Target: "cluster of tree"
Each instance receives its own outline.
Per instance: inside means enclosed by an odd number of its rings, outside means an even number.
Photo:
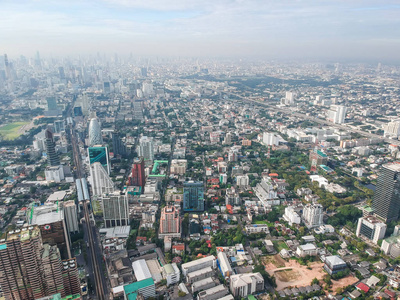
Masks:
[[[345,205],[336,209],[337,213],[333,216],[328,219],[327,223],[335,227],[338,226],[342,226],[347,225],[351,227],[355,226],[354,225],[357,221],[362,215],[362,213],[359,209],[354,206],[350,205]]]
[[[223,231],[220,231],[213,235],[212,239],[212,243],[218,246],[233,246],[236,244],[240,243],[245,244],[246,240],[246,237],[243,232],[241,227],[237,226],[236,228],[231,228],[227,230]]]
[[[347,269],[343,271],[340,271],[332,275],[332,279],[337,280],[338,280],[347,276],[350,272],[350,271],[351,270]]]
[[[271,277],[265,270],[265,268],[262,264],[258,264],[260,265],[255,266],[253,270],[253,272],[257,273],[258,271],[263,277],[265,282],[268,282],[271,286],[276,287],[277,287],[276,281],[274,276]]]

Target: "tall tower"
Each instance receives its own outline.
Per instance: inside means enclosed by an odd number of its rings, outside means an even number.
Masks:
[[[141,158],[135,158],[133,164],[132,170],[132,174],[130,180],[130,185],[135,186],[140,186],[142,189],[142,193],[145,185],[145,177],[144,166],[145,166],[143,157],[139,157]]]
[[[160,234],[165,234],[163,235],[172,234],[176,234],[180,235],[180,225],[179,210],[178,210],[173,206],[168,206],[164,207],[161,214],[160,223]]]
[[[146,160],[151,160],[151,162],[154,158],[154,147],[152,138],[150,138],[146,136],[142,136],[139,141],[138,154],[138,155],[143,157]]]
[[[112,180],[110,178],[107,171],[104,168],[100,162],[94,162],[94,163],[90,165],[90,176],[91,180],[92,194],[95,196],[100,196],[104,193],[113,193],[114,191],[114,184]]]
[[[119,132],[113,132],[112,135],[113,150],[114,156],[115,157],[118,155],[125,156],[126,152],[126,148],[120,137],[120,136]]]
[[[60,164],[60,159],[57,153],[56,152],[54,139],[51,130],[47,129],[45,132],[46,143],[46,147],[47,159],[50,166],[59,166]]]
[[[89,146],[101,145],[103,142],[102,140],[101,129],[100,125],[97,119],[96,118],[92,118],[90,121],[89,126],[89,130],[88,128],[89,134]]]
[[[128,200],[126,195],[122,195],[118,192],[112,193],[114,194],[103,195],[102,200],[103,210],[103,214],[105,226],[107,228],[118,226],[125,226],[129,225],[129,215]]]
[[[382,165],[381,173],[378,178],[375,192],[374,197],[372,203],[372,207],[376,215],[381,218],[387,223],[398,219],[400,210],[400,164],[396,163]]]
[[[183,210],[186,211],[204,211],[204,187],[203,182],[202,182],[189,181],[184,183],[184,189]]]

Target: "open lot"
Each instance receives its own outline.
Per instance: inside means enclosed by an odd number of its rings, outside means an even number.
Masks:
[[[277,286],[276,290],[281,290],[287,287],[301,286],[305,286],[310,285],[311,281],[315,278],[320,279],[326,274],[323,270],[323,263],[311,263],[308,267],[300,265],[297,261],[293,260],[285,261],[281,258],[283,262],[283,267],[281,263],[279,268],[273,263],[269,263],[265,264],[266,270],[269,274],[276,277],[276,282]],[[280,255],[273,256],[275,260],[275,257]]]
[[[30,129],[31,127],[29,124],[32,122],[14,122],[1,127],[0,128],[0,135],[6,140],[11,140],[15,139],[25,132],[25,131]]]
[[[262,263],[266,266],[266,270],[271,269],[273,269],[285,267],[285,263],[286,263],[280,256],[279,254],[271,256],[266,256],[262,258]]]

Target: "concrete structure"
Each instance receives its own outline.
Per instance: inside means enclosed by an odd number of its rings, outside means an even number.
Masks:
[[[187,160],[185,159],[174,159],[171,161],[170,168],[170,174],[175,175],[184,175],[186,172],[187,164]]]
[[[309,158],[311,165],[311,166],[315,167],[321,165],[326,165],[328,160],[328,158],[326,154],[316,148],[310,152]]]
[[[142,136],[139,140],[138,152],[138,156],[141,156],[145,159],[143,160],[148,160],[153,161],[154,159],[154,147],[153,138],[145,136]]]
[[[393,137],[398,138],[400,135],[400,120],[394,120],[383,126],[384,130],[384,135],[387,137]]]
[[[103,143],[101,132],[101,128],[97,118],[93,118],[90,120],[88,132],[89,140],[89,146],[94,147],[92,146],[104,144]]]
[[[318,254],[318,252],[316,246],[312,244],[304,244],[306,245],[301,245],[297,247],[296,254],[300,257],[304,257],[308,255],[310,256],[314,256]]]
[[[109,177],[108,173],[101,164],[100,162],[94,162],[94,163],[90,165],[89,170],[90,168],[90,180],[92,191],[92,195],[95,196],[100,196],[105,193],[107,194],[109,193],[113,193],[115,189],[114,184],[110,177]]]
[[[60,160],[59,156],[56,152],[54,139],[53,134],[48,128],[45,132],[45,139],[46,151],[47,159],[49,166],[59,166],[60,164]]]
[[[197,299],[198,300],[217,300],[226,295],[229,293],[228,289],[222,284],[212,288],[199,292]]]
[[[218,252],[217,256],[218,260],[218,265],[221,272],[224,277],[230,277],[233,273],[229,260],[225,252]]]
[[[285,208],[285,212],[283,216],[283,217],[289,224],[291,226],[294,224],[299,224],[301,223],[301,219],[297,212],[295,211],[293,207],[289,206]]]
[[[323,206],[319,204],[308,204],[304,207],[303,212],[303,218],[306,225],[309,228],[317,227],[323,225]]]
[[[63,166],[60,165],[56,166],[46,167],[45,171],[45,175],[46,181],[53,181],[57,183],[59,183],[65,179]]]
[[[251,225],[247,225],[245,226],[245,230],[247,234],[255,233],[264,232],[267,234],[269,234],[268,224],[252,224]]]
[[[229,189],[226,189],[225,202],[226,205],[239,206],[241,205],[241,199],[239,195],[238,190],[237,192],[233,186]]]
[[[363,237],[371,241],[376,244],[378,243],[378,240],[383,239],[385,235],[386,229],[387,228],[386,224],[381,221],[377,218],[372,216],[367,216],[359,218],[356,232],[356,236],[359,237]]]
[[[128,199],[126,195],[122,195],[118,192],[115,192],[111,194],[105,194],[101,197],[103,212],[103,216],[106,228],[118,226],[124,226],[129,225],[129,214]]]
[[[217,285],[211,276],[207,278],[195,282],[191,285],[191,289],[192,293],[194,293],[198,291],[205,290],[213,287]]]
[[[101,163],[101,164],[107,172],[109,174],[110,174],[111,168],[110,164],[109,159],[108,147],[99,145],[94,145],[96,146],[90,147],[88,149],[89,164],[91,165],[97,162]]]
[[[180,279],[180,272],[176,264],[177,263],[174,263],[170,264],[164,265],[163,270],[163,275],[164,277],[167,281],[167,286],[169,286],[173,284],[178,283]]]
[[[375,214],[386,222],[390,222],[398,219],[400,210],[400,193],[398,192],[400,189],[400,180],[398,180],[400,176],[400,164],[396,163],[390,163],[382,166],[381,172],[378,178],[375,192],[372,203],[372,207]]]
[[[347,111],[347,107],[346,107],[342,105],[331,105],[329,110],[328,113],[328,120],[336,124],[343,124],[345,121],[345,119]]]
[[[181,268],[183,274],[185,277],[188,273],[196,271],[209,266],[213,268],[214,270],[216,267],[216,258],[212,255],[196,260],[186,263],[182,264]]]
[[[145,166],[144,159],[143,157],[139,157],[134,159],[132,169],[131,175],[129,179],[129,184],[132,186],[137,186],[141,187],[142,191],[141,191],[143,194],[144,190],[146,176],[145,173]]]
[[[186,275],[186,282],[190,284],[191,284],[194,282],[210,277],[214,274],[213,268],[208,266],[198,270],[191,272]]]
[[[69,233],[75,233],[79,232],[78,219],[77,212],[77,208],[74,200],[69,200],[71,201],[67,201],[63,202],[64,208],[65,222],[66,220],[67,229]]]
[[[156,294],[154,281],[151,277],[146,279],[134,282],[130,284],[123,286],[124,292],[124,299],[127,300],[133,299],[137,299],[138,295],[141,295],[146,299],[151,297],[155,298]]]
[[[181,222],[179,214],[179,211],[176,207],[172,206],[166,206],[162,209],[160,221],[160,226],[159,237],[169,236],[172,237],[180,237],[181,235]]]
[[[184,182],[183,209],[185,211],[204,211],[204,187],[203,182],[198,181],[196,182],[192,181]]]
[[[230,290],[234,297],[243,298],[260,291],[264,290],[264,279],[260,273],[246,273],[244,274],[240,274],[232,275],[230,279]]]
[[[347,265],[345,261],[344,261],[338,256],[333,255],[325,258],[325,263],[324,268],[328,273],[330,275],[338,273],[339,271],[343,271],[347,269]]]
[[[240,175],[236,176],[236,185],[240,188],[246,187],[249,186],[249,177],[246,175]]]

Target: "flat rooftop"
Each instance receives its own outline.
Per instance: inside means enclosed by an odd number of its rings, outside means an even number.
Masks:
[[[396,172],[400,172],[400,163],[391,163],[383,165],[383,167],[387,168],[388,169]]]

